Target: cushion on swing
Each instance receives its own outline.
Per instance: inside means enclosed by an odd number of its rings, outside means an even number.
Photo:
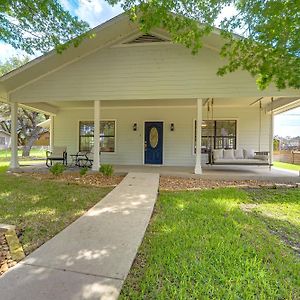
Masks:
[[[244,154],[243,149],[237,149],[235,150],[234,151],[234,157],[237,159],[244,159]]]
[[[213,150],[213,156],[214,160],[221,159],[223,158],[224,154],[224,149],[217,149]]]
[[[234,156],[234,150],[232,149],[225,149],[224,152],[224,157],[222,158],[227,159],[232,159],[236,158]]]

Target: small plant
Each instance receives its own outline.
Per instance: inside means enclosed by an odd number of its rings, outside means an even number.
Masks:
[[[49,171],[54,175],[57,176],[61,174],[66,170],[66,166],[61,163],[55,163],[54,165],[50,167]]]
[[[79,172],[80,176],[82,176],[86,175],[86,174],[88,171],[88,167],[84,166],[86,167],[81,168]]]
[[[113,167],[112,165],[108,164],[104,164],[100,166],[99,173],[100,171],[103,175],[108,176],[112,176],[114,172]]]

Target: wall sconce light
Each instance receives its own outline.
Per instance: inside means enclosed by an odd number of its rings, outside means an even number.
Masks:
[[[174,123],[171,123],[170,126],[170,131],[174,131],[175,129]]]
[[[133,131],[137,131],[137,123],[134,123],[133,126]]]

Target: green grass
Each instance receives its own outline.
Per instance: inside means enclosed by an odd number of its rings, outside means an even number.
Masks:
[[[156,210],[139,251],[138,255],[122,290],[120,299],[300,299],[300,264],[298,255],[276,235],[271,232],[262,212],[269,202],[272,206],[271,211],[275,211],[276,203],[287,211],[292,207],[292,213],[285,214],[288,220],[295,220],[299,214],[299,208],[300,190],[293,190],[286,194],[277,195],[274,201],[271,195],[273,191],[268,191],[266,196],[260,194],[261,213],[256,205],[255,211],[246,212],[241,209],[241,205],[257,203],[253,193],[237,189],[217,189],[197,192],[165,192],[161,194],[156,205]],[[299,234],[299,223],[293,223]]]
[[[3,173],[5,166],[0,166],[0,190],[0,223],[11,224],[15,225],[22,231],[21,242],[26,253],[30,252],[52,237],[72,222],[105,196],[112,188],[104,188],[88,187],[64,183],[54,182],[50,180],[37,180],[27,176],[10,175]]]
[[[291,164],[287,163],[279,162],[275,162],[272,164],[276,167],[284,169],[296,171],[300,171],[300,165]]]
[[[38,148],[33,148],[32,150],[31,148],[30,155],[31,157],[40,158],[45,158],[46,156],[46,150],[36,149]],[[7,150],[0,150],[0,161],[6,161],[10,159],[11,155],[11,151],[6,149]],[[18,153],[19,158],[21,159],[22,157],[22,150],[19,150]]]

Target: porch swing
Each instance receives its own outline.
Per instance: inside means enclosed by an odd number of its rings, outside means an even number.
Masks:
[[[259,151],[250,150],[229,148],[215,149],[215,138],[216,132],[214,129],[214,135],[210,134],[210,142],[208,154],[208,160],[207,164],[212,166],[213,165],[219,165],[252,166],[267,166],[271,169],[272,164],[271,162],[270,151],[260,151],[261,141],[261,112],[262,108],[261,103],[261,98],[252,104],[258,103],[256,102],[259,101]],[[212,97],[211,101],[207,101],[207,118],[209,121],[209,113],[211,110],[211,122],[208,122],[208,124],[213,124],[214,118],[214,100]],[[271,117],[270,128],[270,136],[273,136],[273,117]],[[236,148],[236,143],[234,147]],[[273,99],[270,100],[273,102]],[[270,145],[271,147],[271,140]]]

